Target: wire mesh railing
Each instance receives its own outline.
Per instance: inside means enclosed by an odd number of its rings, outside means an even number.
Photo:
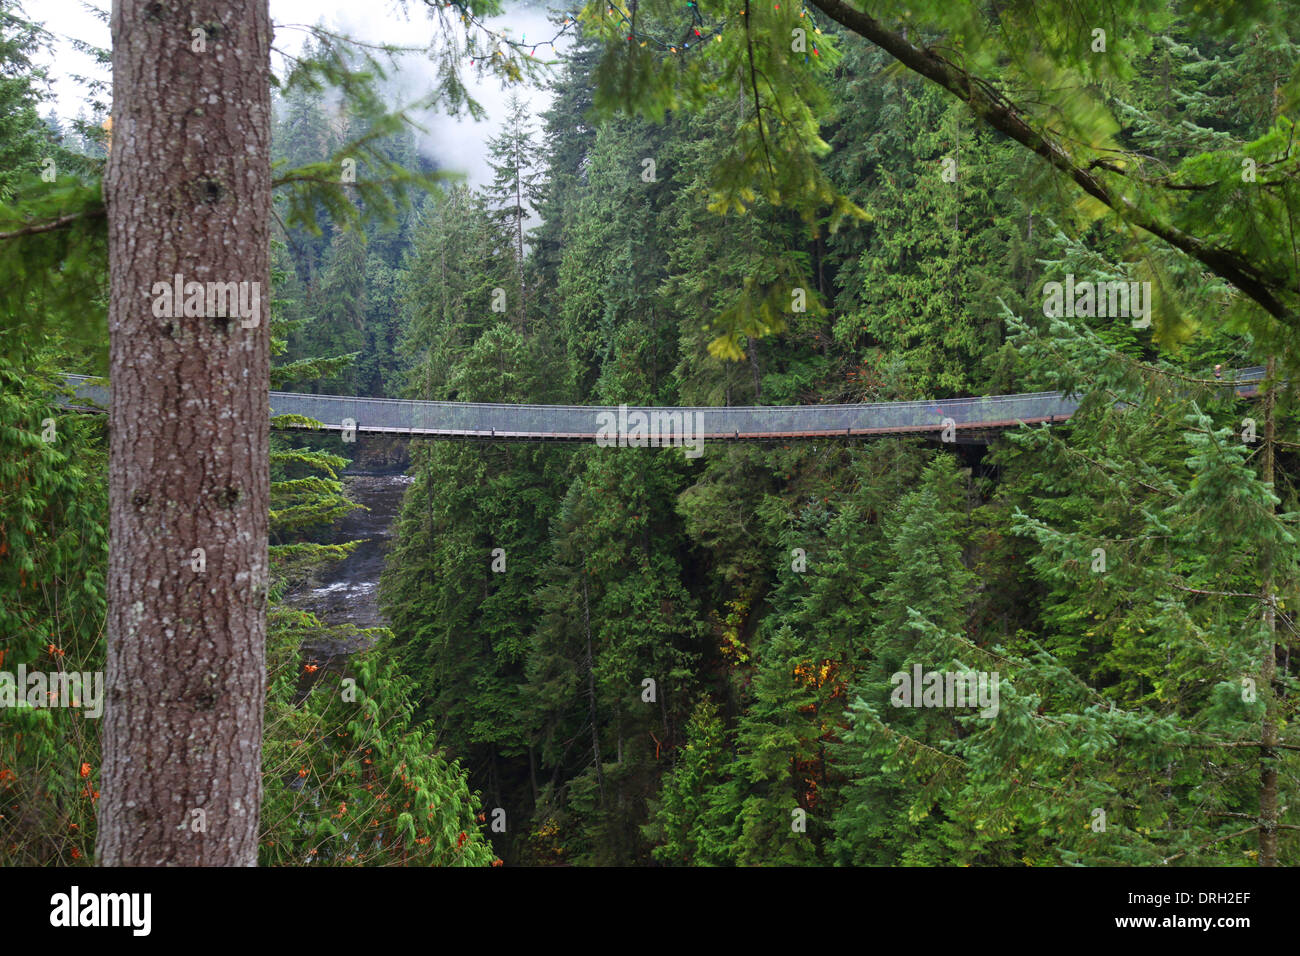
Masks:
[[[1026,393],[940,400],[824,405],[711,407],[571,406],[413,401],[270,391],[272,416],[299,416],[320,422],[325,429],[396,433],[445,438],[465,437],[510,440],[598,440],[601,436],[674,435],[703,440],[751,440],[769,438],[825,437],[917,432],[970,432],[1069,419],[1081,401],[1058,392]],[[106,408],[109,390],[82,376],[67,376],[78,397]],[[1263,368],[1237,370],[1229,381],[1256,381],[1263,377]]]

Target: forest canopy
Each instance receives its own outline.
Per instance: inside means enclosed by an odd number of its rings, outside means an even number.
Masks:
[[[407,28],[437,37],[414,103],[398,44],[376,48],[317,26],[269,77],[268,387],[305,393],[439,402],[660,408],[855,405],[1056,391],[1079,403],[1067,420],[943,432],[703,442],[702,454],[594,443],[403,440],[403,490],[376,585],[383,627],[362,628],[302,609],[299,599],[360,546],[337,530],[359,507],[353,482],[380,443],[274,421],[265,449],[268,576],[257,861],[266,865],[1268,865],[1297,863],[1296,646],[1300,288],[1295,242],[1298,12],[1293,3],[1017,2],[1002,4],[605,0],[548,14],[554,31],[535,47],[495,4],[409,3]],[[92,86],[76,122],[51,111],[43,58],[54,29],[13,0],[0,3],[0,672],[103,672],[110,642],[110,430],[104,417],[66,408],[65,373],[109,374],[110,241],[108,106]],[[0,862],[94,864],[104,741],[76,708],[0,706]],[[459,177],[416,120],[429,107],[491,119],[480,182]],[[491,117],[475,97],[483,74],[510,84]],[[347,646],[324,666],[304,648]]]

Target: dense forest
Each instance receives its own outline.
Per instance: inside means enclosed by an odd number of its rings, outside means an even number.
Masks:
[[[638,57],[736,42],[711,16],[686,3],[646,7],[633,24],[588,9],[542,78],[546,109],[512,94],[487,145],[492,181],[475,187],[448,173],[400,117],[399,86],[381,81],[363,96],[328,71],[291,71],[275,85],[270,146],[274,174],[270,387],[311,393],[464,402],[619,406],[810,406],[1060,391],[1082,399],[1069,421],[989,431],[980,444],[944,441],[939,434],[706,443],[703,454],[597,445],[410,440],[408,482],[386,557],[378,598],[387,626],[358,634],[286,600],[324,566],[346,557],[330,528],[353,509],[345,470],[359,448],[334,434],[272,430],[269,447],[269,584],[259,861],[264,865],[1293,865],[1300,861],[1296,327],[1265,288],[1268,274],[1296,295],[1291,217],[1300,28],[1287,5],[1252,7],[1239,23],[1143,5],[1142,37],[1109,34],[1125,67],[1098,77],[1061,56],[1068,41],[1095,52],[1089,29],[1050,36],[1046,51],[979,52],[968,24],[917,3],[926,48],[971,50],[970,68],[1014,62],[1006,85],[1043,106],[1061,139],[1097,151],[1087,172],[1141,180],[1105,200],[894,50],[864,41],[819,5],[766,15],[791,51],[765,70],[817,69],[818,88],[764,76],[772,101],[699,54],[675,99]],[[97,672],[105,667],[109,531],[108,424],[55,404],[66,372],[107,373],[108,263],[102,221],[61,234],[15,235],[92,189],[112,148],[105,105],[90,94],[79,122],[41,116],[49,35],[10,0],[0,0],[0,670]],[[7,864],[94,863],[102,749],[97,724],[75,708],[0,707],[0,860]],[[1065,277],[1151,289],[1149,322],[1094,307],[1045,305]],[[993,696],[964,706],[922,693],[922,673],[991,680]],[[351,154],[389,191],[310,180]],[[344,664],[319,672],[302,647],[324,639],[365,640]],[[783,81],[809,116],[782,115],[781,133],[754,123],[756,104],[777,109]],[[1254,287],[1216,267],[1202,248],[1240,250]],[[298,52],[302,63],[330,63],[336,52],[323,39]],[[1240,369],[1266,370],[1250,389],[1233,388]],[[752,167],[772,166],[766,187],[747,186]]]

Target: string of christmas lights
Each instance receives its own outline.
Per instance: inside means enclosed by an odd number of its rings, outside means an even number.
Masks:
[[[502,47],[508,47],[522,54],[526,51],[529,58],[535,58],[538,48],[547,47],[556,50],[556,44],[561,38],[575,29],[578,22],[577,13],[566,14],[557,33],[550,39],[533,43],[528,42],[525,33],[517,40],[508,34],[488,27],[482,20],[475,16],[458,0],[442,0],[441,7],[446,8],[454,8],[465,26],[474,28],[489,38],[492,45],[496,47],[490,54],[476,51],[477,37],[473,36],[468,37],[471,49],[468,55],[472,67],[479,61],[486,61],[503,55]]]

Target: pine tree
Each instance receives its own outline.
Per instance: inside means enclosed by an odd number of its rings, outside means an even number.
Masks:
[[[483,333],[502,320],[495,291],[509,284],[484,201],[467,188],[459,185],[424,206],[399,283],[403,305],[403,327],[399,348],[411,358],[405,392],[427,400],[447,400],[455,398],[448,386],[454,369]],[[500,401],[488,393],[485,401]],[[501,310],[509,304],[500,301]]]
[[[659,798],[655,803],[651,822],[644,827],[646,837],[656,844],[653,851],[654,858],[668,865],[727,865],[735,862],[740,826],[734,809],[737,804],[734,753],[716,706],[704,697],[697,705],[686,725],[683,743],[672,771],[665,774]]]
[[[310,299],[312,309],[318,319],[306,327],[304,341],[295,351],[314,356],[345,354],[355,358],[361,354],[366,343],[367,281],[366,236],[360,229],[346,229],[337,231],[326,255],[317,286]],[[360,371],[354,364],[338,375],[326,378],[318,384],[324,393],[358,394]]]
[[[397,536],[381,585],[381,602],[392,624],[393,637],[387,646],[405,673],[417,678],[421,690],[420,713],[437,717],[440,738],[461,757],[490,809],[503,808],[507,821],[523,820],[532,810],[537,785],[528,706],[522,690],[535,613],[533,597],[547,552],[546,536],[558,484],[556,450],[539,446],[442,443],[416,446],[412,451],[411,481],[395,529]],[[484,334],[453,369],[447,386],[466,401],[520,400],[529,397],[541,376],[517,332],[501,323]],[[510,824],[498,850],[508,855],[508,844],[519,828]]]
[[[528,326],[529,292],[525,278],[526,264],[525,225],[536,209],[540,198],[541,149],[533,140],[533,133],[526,103],[515,92],[508,99],[502,131],[488,141],[488,162],[494,173],[494,180],[485,190],[485,198],[492,208],[513,267],[513,294],[517,327],[521,331],[526,331]]]
[[[952,763],[931,742],[959,732],[954,713],[917,708],[921,702],[908,700],[909,710],[894,707],[895,674],[911,677],[917,665],[925,672],[947,672],[985,662],[934,638],[939,633],[961,632],[965,628],[974,577],[963,561],[967,493],[952,456],[939,453],[919,476],[915,489],[902,495],[886,531],[888,577],[876,596],[879,602],[868,642],[870,658],[850,690],[850,726],[840,758],[853,779],[845,788],[844,802],[835,820],[837,852],[853,863],[936,863],[957,847],[943,847],[933,825],[944,820],[941,800]]]

